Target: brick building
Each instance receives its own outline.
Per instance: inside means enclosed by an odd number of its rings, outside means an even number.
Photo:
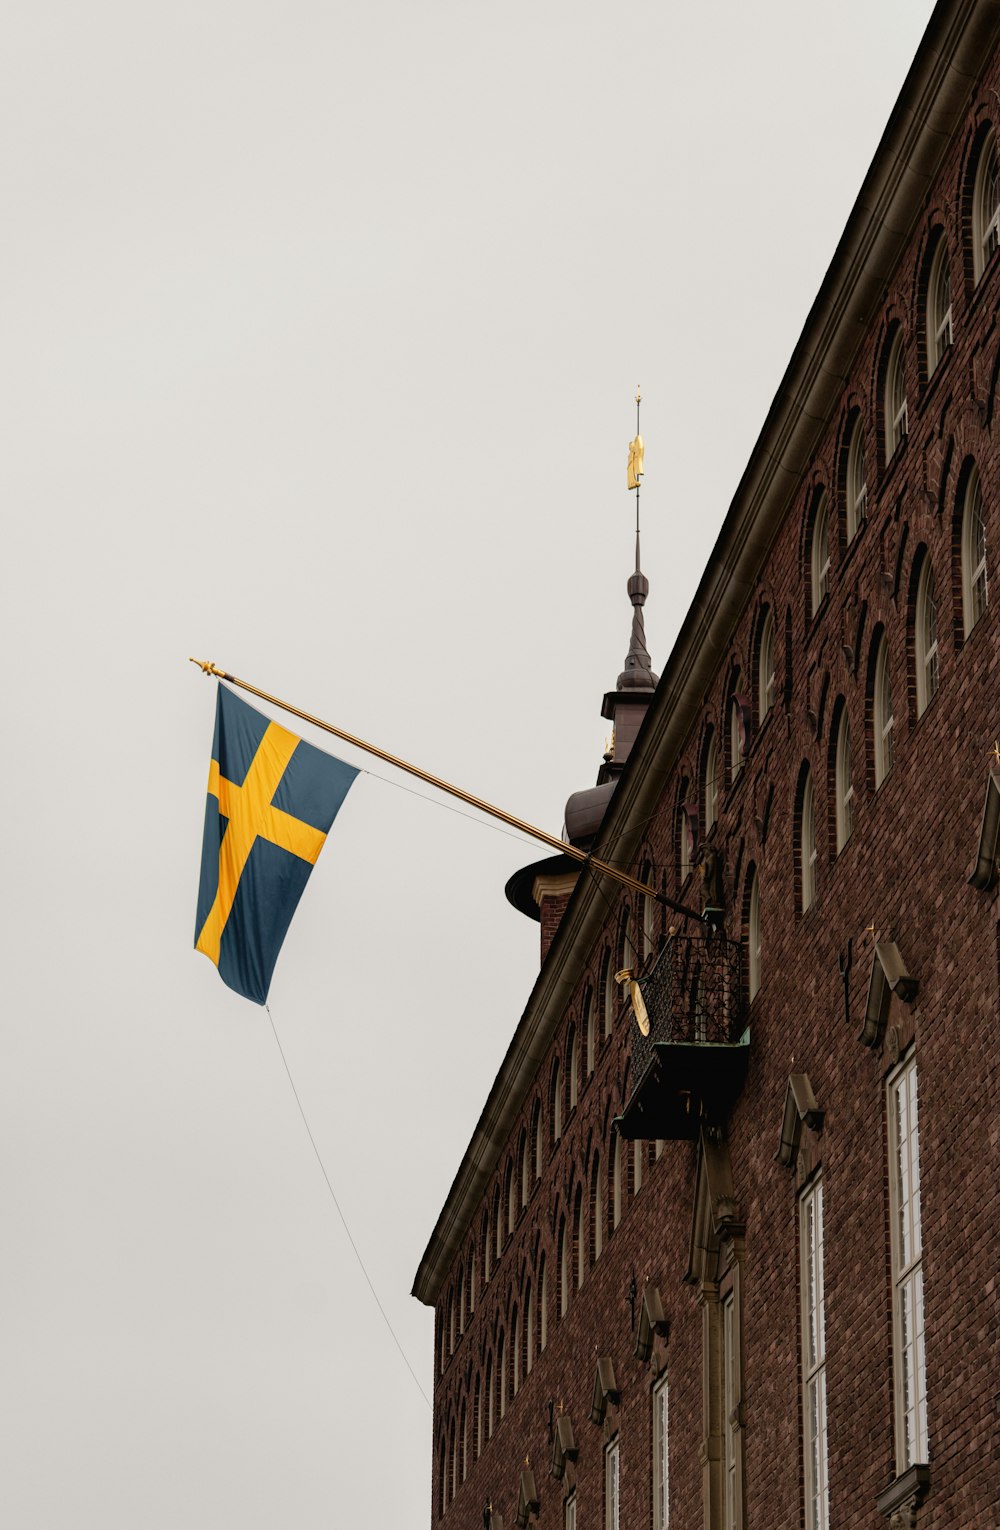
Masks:
[[[569,798],[566,835],[708,921],[628,893],[557,855],[512,877],[507,896],[541,925],[542,966],[416,1276],[413,1294],[436,1309],[433,1524],[578,1530],[893,1526],[935,1530],[1000,1526],[1000,1116],[998,824],[1000,820],[1000,626],[991,584],[1000,550],[1000,326],[1000,2],[942,0],[934,14],[767,419],[662,678],[652,675],[642,636],[643,575],[628,582],[635,615],[626,668],[603,702],[616,736],[595,787]],[[633,970],[643,1003],[616,972]]]

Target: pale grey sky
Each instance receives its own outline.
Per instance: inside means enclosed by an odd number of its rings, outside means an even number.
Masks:
[[[632,500],[623,485],[636,382],[644,389],[643,539],[649,647],[660,670],[926,22],[928,0],[680,4],[472,4],[34,3],[7,10],[3,88],[3,595],[7,725],[6,970],[0,1098],[0,1522],[17,1530],[427,1526],[430,1516],[430,1415],[374,1308],[312,1156],[263,1011],[233,996],[190,946],[215,688],[185,662],[194,652],[559,831],[567,793],[592,783],[606,730],[598,709],[628,647]],[[506,876],[539,852],[362,775],[342,811],[278,962],[271,1008],[320,1149],[382,1301],[428,1395],[432,1386],[432,1315],[408,1297],[412,1276],[537,969],[537,930],[504,902]]]

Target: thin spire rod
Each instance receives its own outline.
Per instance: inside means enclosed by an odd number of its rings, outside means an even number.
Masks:
[[[649,896],[680,914],[701,922],[701,915],[608,863],[597,859],[576,847],[462,789],[275,696],[215,666],[213,662],[191,658],[190,662],[197,664],[205,674],[214,676],[235,686],[404,771],[476,808],[600,873],[608,876],[634,891]]]

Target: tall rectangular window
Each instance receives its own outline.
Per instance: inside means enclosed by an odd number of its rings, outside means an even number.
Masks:
[[[928,1448],[920,1196],[919,1150],[916,1061],[912,1056],[891,1076],[888,1085],[889,1123],[891,1245],[892,1258],[895,1422],[897,1471],[928,1460]]]
[[[605,1448],[605,1530],[620,1530],[619,1519],[619,1445],[618,1438],[616,1435]]]
[[[806,1530],[829,1530],[825,1358],[823,1186],[817,1179],[800,1198],[800,1273],[802,1320],[802,1356]]]
[[[665,1375],[658,1383],[653,1392],[653,1522],[654,1530],[666,1530],[669,1525],[668,1427],[668,1401],[667,1380]]]
[[[735,1316],[735,1292],[731,1289],[723,1300],[723,1372],[725,1497],[724,1502],[724,1530],[737,1530],[737,1483],[738,1461],[736,1430],[736,1413],[738,1390],[737,1334]]]

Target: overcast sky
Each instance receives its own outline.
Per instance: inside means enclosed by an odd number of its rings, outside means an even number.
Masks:
[[[215,686],[186,662],[195,653],[560,832],[566,795],[593,783],[607,726],[598,711],[628,648],[632,501],[624,486],[636,384],[642,383],[647,634],[656,669],[663,664],[932,8],[926,0],[667,3],[347,4],[16,0],[6,12],[3,89],[2,556],[6,695],[3,1057],[0,1067],[0,1522],[17,1530],[268,1530],[353,1524],[425,1530],[430,1518],[430,1413],[373,1304],[315,1162],[263,1011],[233,995],[191,943]],[[408,1296],[416,1267],[537,970],[538,930],[503,900],[506,877],[542,852],[363,774],[343,808],[278,962],[270,1007],[320,1150],[374,1284],[427,1395],[432,1392],[432,1315]]]

